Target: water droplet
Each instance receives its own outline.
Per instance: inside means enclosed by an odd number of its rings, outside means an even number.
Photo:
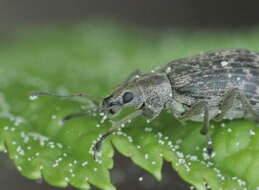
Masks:
[[[23,171],[22,170],[21,166],[17,166],[17,168],[19,171]]]
[[[101,123],[105,123],[103,122],[107,119],[107,115],[103,115],[103,117],[101,121]]]
[[[88,166],[88,162],[86,161],[82,163],[82,165],[84,168],[87,164]]]
[[[69,182],[70,179],[67,177],[65,177],[65,181],[68,182]]]
[[[228,65],[228,62],[226,61],[222,61],[221,64],[223,67]]]
[[[257,134],[251,129],[250,130],[250,135],[253,136]]]
[[[171,72],[171,67],[167,67],[166,70],[166,72],[167,74]]]
[[[164,145],[166,143],[160,139],[158,142],[159,144]]]
[[[32,95],[28,98],[31,100],[36,100],[38,97],[39,96],[33,95]]]
[[[152,130],[152,128],[150,128],[146,127],[145,130],[147,132],[151,132]]]
[[[139,177],[138,179],[141,183],[143,181],[143,177]]]

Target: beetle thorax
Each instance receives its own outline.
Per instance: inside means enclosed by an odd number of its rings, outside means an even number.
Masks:
[[[161,110],[165,108],[165,105],[169,103],[172,99],[172,91],[170,82],[167,77],[166,74],[162,73],[151,73],[142,77],[138,82],[138,86],[142,93],[142,96],[145,106],[151,109],[157,114],[161,112]]]

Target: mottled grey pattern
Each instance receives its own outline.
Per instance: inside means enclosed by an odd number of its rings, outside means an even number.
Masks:
[[[242,49],[229,49],[202,53],[188,58],[180,59],[171,62],[164,67],[155,72],[139,76],[135,80],[126,82],[121,85],[108,97],[104,99],[102,106],[106,115],[110,114],[115,115],[120,111],[122,107],[131,106],[143,110],[144,115],[152,119],[159,115],[162,110],[166,109],[172,112],[176,118],[180,118],[185,113],[195,104],[199,102],[206,102],[209,111],[208,118],[213,120],[222,110],[221,105],[224,97],[233,89],[236,89],[244,95],[251,105],[253,110],[259,113],[259,53],[253,51]],[[229,119],[248,117],[252,116],[250,112],[242,105],[241,100],[233,97],[234,102],[231,106],[231,109],[224,113],[224,118]],[[128,103],[123,103],[122,96],[127,92],[131,92],[134,97],[132,101]],[[188,120],[203,121],[204,117],[203,114],[192,115]]]
[[[217,120],[243,118],[251,117],[259,123],[259,53],[253,51],[242,49],[229,49],[227,50],[215,51],[201,54],[188,58],[176,60],[171,62],[164,67],[155,72],[143,75],[137,70],[130,75],[125,82],[115,89],[113,93],[103,100],[101,107],[101,111],[104,116],[104,120],[109,115],[117,115],[121,109],[128,106],[135,107],[137,110],[118,122],[105,134],[100,137],[94,149],[98,151],[103,140],[111,134],[124,123],[142,114],[149,119],[148,122],[157,117],[163,109],[170,111],[177,119],[186,120],[203,121],[203,126],[201,130],[201,134],[205,135],[208,141],[208,152],[210,156],[213,150],[211,139],[208,133],[209,120],[213,119]],[[125,101],[126,94],[130,99],[130,101]],[[137,75],[135,80],[130,81],[134,75]]]
[[[218,111],[218,105],[224,94],[229,90],[235,88],[240,89],[246,96],[248,98],[254,109],[259,111],[259,53],[253,51],[242,49],[229,49],[227,50],[215,51],[204,53],[191,57],[173,61],[158,71],[166,73],[171,83],[175,101],[184,105],[185,110],[194,103],[200,100],[204,100],[209,104],[211,119],[215,116]],[[244,116],[243,110],[238,103],[232,110],[237,114],[231,114],[226,115],[226,118],[240,117]],[[183,111],[179,111],[176,115],[180,115]]]

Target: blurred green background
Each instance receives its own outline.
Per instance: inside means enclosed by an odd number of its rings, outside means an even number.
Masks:
[[[36,86],[40,85],[45,90],[53,90],[63,92],[83,92],[104,96],[111,92],[111,87],[119,84],[134,68],[138,68],[145,72],[165,64],[174,59],[193,55],[202,52],[215,49],[232,48],[247,48],[259,51],[259,24],[259,16],[256,9],[256,4],[234,1],[223,2],[219,1],[210,2],[202,1],[175,0],[171,1],[119,1],[115,0],[109,1],[34,1],[2,0],[0,5],[0,79],[2,87],[8,86],[10,81],[26,80]],[[163,182],[158,182],[149,174],[136,166],[126,158],[116,154],[115,159],[115,166],[111,173],[113,183],[120,189],[188,189],[189,185],[182,180],[168,163],[163,166]],[[13,163],[6,154],[0,153],[0,189],[58,189],[48,185],[43,181],[31,181],[21,176],[14,168]],[[13,112],[18,113],[24,110],[22,105],[16,105]],[[138,176],[144,176],[143,183],[138,182]],[[51,79],[55,75],[55,85],[51,86]],[[26,96],[17,91],[14,96]],[[64,85],[63,81],[70,81]],[[70,187],[66,189],[74,189]]]

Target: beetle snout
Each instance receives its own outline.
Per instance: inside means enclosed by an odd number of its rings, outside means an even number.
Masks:
[[[116,113],[120,110],[121,104],[120,102],[112,100],[112,96],[113,98],[112,94],[111,96],[104,98],[103,102],[102,106],[103,105],[104,112],[114,115]]]

